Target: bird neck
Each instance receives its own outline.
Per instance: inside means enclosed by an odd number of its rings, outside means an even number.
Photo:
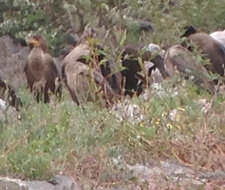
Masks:
[[[42,62],[42,61],[44,58],[45,53],[44,52],[40,47],[34,47],[30,53],[29,58],[35,62]]]

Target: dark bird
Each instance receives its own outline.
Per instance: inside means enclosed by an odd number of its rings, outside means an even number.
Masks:
[[[0,98],[5,101],[11,106],[15,107],[18,112],[19,110],[22,106],[23,105],[21,100],[16,94],[16,93],[13,88],[4,81],[3,81],[1,77],[0,78]]]

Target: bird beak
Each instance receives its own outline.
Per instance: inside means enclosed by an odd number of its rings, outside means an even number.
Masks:
[[[40,46],[40,44],[38,40],[33,39],[29,39],[27,42],[29,43],[27,44],[30,44],[35,47]]]

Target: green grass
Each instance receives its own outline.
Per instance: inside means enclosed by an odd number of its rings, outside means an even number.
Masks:
[[[198,88],[190,82],[176,78],[172,80],[164,82],[162,86],[163,93],[158,93],[154,90],[150,92],[150,97],[147,101],[140,97],[134,98],[130,101],[138,105],[144,117],[140,122],[132,123],[125,119],[121,121],[108,109],[100,106],[94,103],[88,103],[81,108],[72,103],[71,98],[64,91],[64,99],[60,102],[53,100],[50,104],[36,103],[28,91],[22,89],[19,93],[25,103],[20,113],[22,119],[18,120],[12,119],[10,115],[8,123],[1,122],[0,125],[0,175],[24,178],[29,179],[47,179],[57,174],[63,174],[72,176],[83,184],[90,184],[93,188],[99,185],[130,182],[127,173],[112,161],[115,159],[121,159],[131,164],[146,162],[151,159],[174,159],[181,163],[193,167],[205,168],[208,170],[221,169],[221,151],[225,152],[223,144],[221,140],[225,138],[225,126],[224,95],[220,94],[213,99],[206,91]],[[197,101],[203,98],[212,101],[212,106],[207,113],[203,113]],[[175,109],[177,110],[177,114],[173,122],[170,118],[170,112]],[[215,151],[214,157],[218,159],[215,161],[210,160],[206,155]],[[217,143],[218,145],[212,149],[211,144]],[[197,157],[189,157],[194,154]]]

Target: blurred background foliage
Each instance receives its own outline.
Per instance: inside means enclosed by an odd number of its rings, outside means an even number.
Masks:
[[[72,43],[82,32],[87,24],[88,25],[105,31],[109,31],[111,40],[109,40],[117,46],[115,38],[117,31],[127,30],[126,43],[136,43],[143,44],[151,42],[157,43],[165,47],[167,47],[179,41],[179,37],[185,25],[192,25],[196,27],[201,31],[210,32],[220,29],[224,29],[225,25],[225,2],[208,0],[192,0],[190,1],[184,0],[97,0],[10,0],[0,0],[0,35],[9,35],[15,37],[26,37],[36,33],[40,33],[45,36],[49,43],[49,48],[55,56],[60,54],[65,43]]]

